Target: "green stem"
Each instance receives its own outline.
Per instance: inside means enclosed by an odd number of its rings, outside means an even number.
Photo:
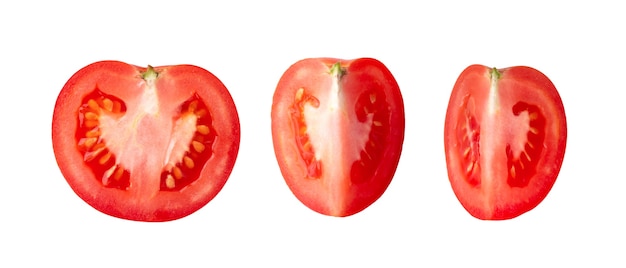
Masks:
[[[150,80],[155,80],[158,76],[158,72],[156,72],[152,66],[148,65],[148,67],[146,71],[141,74],[143,79],[147,81]]]
[[[490,72],[490,77],[492,81],[496,81],[500,79],[502,74],[497,68],[493,67]]]
[[[335,62],[337,63],[333,64],[331,68],[329,73],[334,76],[335,76],[339,79],[341,79],[346,73],[346,69],[342,67],[341,66],[340,62]]]

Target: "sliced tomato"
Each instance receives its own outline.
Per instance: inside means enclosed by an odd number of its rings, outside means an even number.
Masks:
[[[213,74],[199,67],[184,65],[142,68],[117,61],[104,61],[91,64],[81,69],[69,79],[61,91],[56,102],[52,123],[52,139],[55,156],[61,172],[75,193],[95,209],[113,216],[136,221],[165,221],[177,219],[193,213],[211,201],[225,184],[235,163],[240,142],[240,129],[237,111],[228,90]]]
[[[322,214],[336,216],[348,216],[361,211],[377,200],[388,187],[395,172],[401,152],[404,136],[404,110],[403,101],[399,87],[391,73],[381,62],[370,58],[347,60],[327,58],[303,59],[291,66],[280,79],[274,95],[271,115],[274,150],[283,176],[292,193],[307,207]]]
[[[514,218],[536,207],[547,195],[555,183],[564,157],[567,135],[566,118],[563,104],[555,86],[545,75],[533,68],[522,66],[499,69],[478,65],[471,65],[462,72],[452,90],[445,121],[445,150],[449,180],[456,196],[465,209],[476,218],[488,220],[500,220]]]

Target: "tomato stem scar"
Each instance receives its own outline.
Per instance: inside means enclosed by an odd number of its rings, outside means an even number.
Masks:
[[[342,67],[340,62],[335,62],[337,63],[333,64],[329,72],[332,76],[334,76],[338,78],[338,80],[342,78],[346,73],[346,69]]]
[[[501,72],[495,67],[494,67],[491,69],[490,76],[492,82],[499,80],[501,77]]]
[[[154,80],[158,77],[158,74],[151,65],[148,65],[147,69],[145,72],[141,73],[142,78],[147,81]]]

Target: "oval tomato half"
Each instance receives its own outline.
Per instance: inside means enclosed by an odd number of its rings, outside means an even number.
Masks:
[[[348,216],[363,210],[379,198],[390,184],[400,157],[404,135],[404,107],[400,90],[390,71],[379,61],[369,58],[346,60],[328,58],[303,59],[290,67],[280,79],[274,95],[271,115],[274,149],[283,176],[290,189],[302,203],[313,210],[326,215],[339,216]]]
[[[91,64],[80,70],[70,78],[61,91],[56,102],[52,124],[52,139],[54,152],[59,168],[69,184],[79,197],[101,212],[121,218],[140,221],[165,221],[177,219],[193,213],[209,202],[222,188],[230,174],[237,156],[240,139],[240,129],[237,111],[228,90],[213,74],[199,67],[184,65],[142,68],[117,61],[104,61]]]
[[[471,65],[461,73],[452,91],[446,115],[444,135],[448,175],[453,190],[459,201],[470,214],[477,218],[488,220],[493,219],[498,220],[514,218],[534,208],[545,198],[555,182],[564,157],[567,133],[565,112],[561,99],[554,85],[544,74],[530,67],[521,66],[499,69],[478,65]]]

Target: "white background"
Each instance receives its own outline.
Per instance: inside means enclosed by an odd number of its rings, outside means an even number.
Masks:
[[[278,267],[419,267],[482,266],[491,267],[567,267],[574,264],[584,267],[617,267],[626,265],[626,224],[624,115],[626,11],[618,1],[436,1],[426,4],[410,1],[301,1],[222,1],[218,4],[171,1],[7,1],[0,4],[0,114],[1,122],[0,267],[51,267],[58,264],[64,267]],[[229,89],[240,113],[242,137],[239,156],[229,181],[217,197],[195,214],[177,221],[162,223],[131,222],[107,216],[90,207],[74,194],[56,167],[50,136],[52,112],[59,91],[72,74],[91,62],[112,59],[138,65],[194,64],[212,71]],[[381,199],[360,214],[345,218],[326,217],[311,211],[298,202],[283,182],[271,145],[270,112],[273,91],[282,73],[297,60],[310,57],[377,57],[392,71],[402,89],[406,112],[406,136],[402,155],[395,178]],[[456,78],[465,67],[475,63],[498,67],[521,65],[533,66],[547,75],[558,88],[565,106],[569,128],[567,149],[560,176],[547,198],[535,209],[513,220],[496,222],[480,221],[470,216],[459,204],[448,183],[443,146],[443,124],[448,98]]]

